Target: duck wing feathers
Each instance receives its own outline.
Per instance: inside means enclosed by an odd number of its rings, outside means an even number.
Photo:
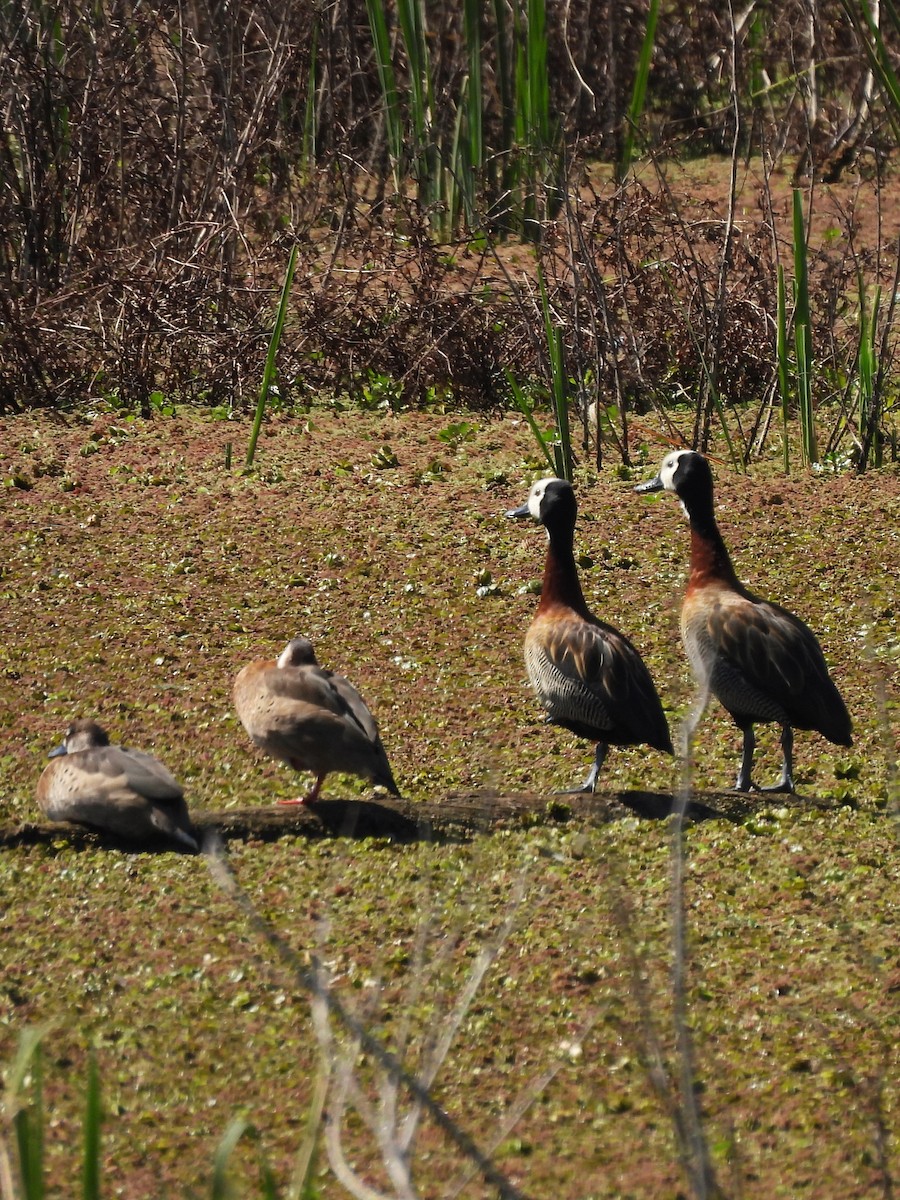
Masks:
[[[623,634],[595,618],[588,620],[574,612],[569,615],[537,615],[526,636],[525,657],[530,680],[548,715],[547,719],[585,737],[618,745],[645,744],[672,753],[672,745],[662,706],[649,673],[637,649]]]
[[[282,697],[324,709],[355,724],[370,741],[380,741],[376,722],[362,697],[355,687],[343,676],[317,666],[268,668],[260,680],[262,686],[274,695]]]
[[[40,807],[50,819],[75,821],[131,838],[145,838],[164,834],[196,850],[196,841],[189,835],[190,823],[181,785],[160,761],[142,751],[116,746],[106,746],[89,749],[55,759],[46,767],[38,783],[37,798]]]
[[[846,707],[829,674],[820,645],[809,627],[789,610],[749,594],[735,593],[716,598],[714,603],[692,612],[688,602],[684,616],[684,637],[692,663],[701,679],[706,678],[715,694],[733,717],[776,721],[802,729],[817,730],[834,743],[851,745],[851,722]]]
[[[343,770],[362,775],[398,794],[375,720],[358,691],[342,676],[314,665],[279,667],[273,664],[251,664],[238,675],[235,685],[235,703],[238,714],[252,740],[265,751],[299,769],[307,769],[320,773]]]
[[[316,709],[323,716],[342,720],[374,745],[381,745],[377,725],[373,716],[359,693],[346,678],[317,666],[281,667],[272,666],[263,671],[258,678],[259,692],[288,703],[278,706],[281,724],[291,723],[292,718],[298,724],[314,719]]]

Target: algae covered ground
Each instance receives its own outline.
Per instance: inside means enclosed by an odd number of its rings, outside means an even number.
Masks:
[[[306,783],[252,749],[230,708],[230,683],[241,664],[305,632],[325,664],[348,673],[372,705],[404,797],[434,806],[460,792],[483,800],[520,792],[547,798],[546,817],[441,841],[289,836],[228,842],[227,855],[242,889],[303,966],[317,956],[331,976],[335,994],[415,1070],[435,1028],[445,1027],[482,952],[498,949],[432,1089],[436,1100],[526,1197],[656,1197],[686,1194],[668,1103],[680,1074],[673,1023],[670,823],[629,814],[599,827],[554,794],[584,778],[592,748],[543,722],[525,679],[521,650],[545,548],[541,529],[504,519],[541,471],[527,425],[512,416],[370,413],[326,403],[266,422],[253,472],[239,470],[250,425],[183,414],[142,422],[114,412],[7,417],[0,428],[0,803],[7,833],[37,818],[33,790],[48,753],[74,715],[95,715],[116,739],[155,751],[182,780],[197,812],[270,807]],[[741,477],[716,459],[718,514],[740,575],[753,589],[798,611],[817,632],[856,723],[850,751],[798,733],[795,758],[800,799],[751,798],[738,811],[716,803],[735,775],[740,737],[715,705],[700,728],[693,784],[714,814],[686,828],[687,1014],[696,1052],[692,1084],[722,1193],[737,1196],[889,1197],[899,1175],[900,940],[898,936],[896,751],[900,708],[900,472],[782,476],[767,462]],[[236,1115],[253,1123],[231,1158],[235,1195],[256,1196],[262,1159],[286,1193],[323,1065],[300,980],[217,883],[203,857],[128,852],[66,835],[0,850],[2,1059],[10,1063],[23,1029],[44,1026],[48,1197],[73,1195],[88,1058],[95,1050],[102,1084],[104,1194],[146,1198],[207,1195],[216,1145]],[[653,674],[674,728],[691,702],[691,685],[676,626],[688,555],[687,527],[672,496],[635,497],[633,483],[654,473],[667,444],[651,439],[634,473],[579,468],[577,547],[589,604],[632,636]],[[428,1118],[414,1153],[422,1196],[496,1194],[477,1177],[452,1191],[469,1167]],[[600,783],[608,793],[672,792],[680,769],[663,755],[639,749],[612,751]],[[390,1193],[375,1139],[354,1114],[342,1123],[344,1155],[372,1186]],[[758,776],[777,778],[777,730],[761,729]],[[319,1196],[344,1196],[321,1147],[315,1177]],[[360,781],[333,776],[324,797],[374,797]],[[370,1056],[354,1058],[362,1088],[378,1086]]]

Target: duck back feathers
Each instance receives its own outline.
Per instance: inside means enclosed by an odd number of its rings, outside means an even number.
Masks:
[[[799,617],[779,605],[760,599],[742,587],[730,591],[712,589],[711,596],[696,586],[688,590],[682,612],[682,636],[695,676],[710,688],[739,726],[751,721],[774,722],[805,730],[816,730],[833,743],[848,746],[852,744],[852,723],[845,705],[830,675],[820,646],[813,632]]]
[[[258,660],[242,668],[234,683],[234,704],[239,717],[252,741],[264,752],[298,770],[313,771],[319,784],[326,775],[337,770],[365,778],[395,794],[399,794],[374,717],[359,692],[346,678],[319,666],[308,639],[298,638],[289,643],[277,660]]]
[[[586,738],[618,745],[646,744],[669,753],[673,752],[667,723],[656,690],[638,651],[624,635],[591,615],[573,621],[560,614],[548,618],[543,614],[539,611],[525,637],[525,661],[529,678],[549,721]]]

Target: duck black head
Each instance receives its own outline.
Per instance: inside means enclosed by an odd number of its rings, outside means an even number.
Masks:
[[[713,482],[711,469],[708,460],[702,455],[693,451],[682,450],[670,452],[664,459],[658,474],[654,479],[636,486],[634,490],[639,493],[647,493],[662,490],[672,491],[678,496],[688,516],[694,518],[711,514],[713,505]]]
[[[529,516],[545,526],[549,535],[558,530],[574,531],[577,512],[577,503],[572,485],[566,481],[555,477],[548,477],[537,482],[532,486],[527,501],[518,508],[507,512],[507,518],[524,518]]]

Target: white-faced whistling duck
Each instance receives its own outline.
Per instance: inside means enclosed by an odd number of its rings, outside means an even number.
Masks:
[[[818,641],[807,625],[786,609],[756,597],[739,582],[715,518],[712,474],[708,461],[699,453],[683,450],[667,454],[655,479],[636,487],[636,492],[671,491],[678,496],[688,517],[691,531],[690,573],[681,615],[681,631],[687,655],[703,696],[713,693],[743,732],[743,752],[735,789],[793,793],[793,728],[817,731],[834,744],[851,746],[851,721],[844,703],[829,673]],[[780,782],[773,786],[755,790],[751,778],[755,741],[752,724],[774,722],[782,726],[783,765]]]
[[[549,538],[539,605],[525,638],[525,662],[530,681],[547,714],[546,720],[597,743],[594,763],[584,783],[572,792],[593,791],[609,745],[647,745],[671,755],[672,745],[662,706],[649,673],[638,651],[622,633],[595,617],[587,607],[581,587],[574,554],[574,531],[578,507],[572,485],[560,479],[547,478],[533,484],[526,504],[506,514],[511,518],[530,517],[544,525]]]

